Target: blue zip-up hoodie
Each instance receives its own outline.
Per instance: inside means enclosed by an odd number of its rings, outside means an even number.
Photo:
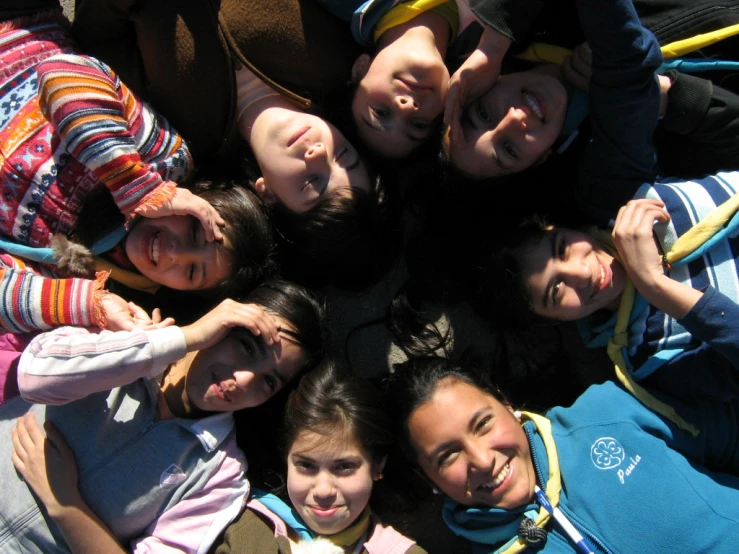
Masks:
[[[697,439],[653,412],[612,382],[590,387],[572,407],[551,409],[546,415],[551,420],[553,437],[559,458],[562,487],[559,507],[598,553],[638,553],[693,554],[697,552],[736,553],[739,547],[739,477],[707,469],[719,468],[736,474],[739,469],[739,405],[737,401],[701,408],[684,407],[687,417],[701,429]],[[494,552],[514,536],[523,512],[539,509],[534,504],[512,511],[489,508],[469,508],[447,501],[444,517],[453,532],[477,540],[476,552]],[[549,463],[544,443],[532,423],[525,424],[540,487],[545,488],[541,478],[549,473]],[[546,544],[538,553],[577,553],[575,545],[554,521],[550,520],[546,527],[549,532]],[[462,523],[473,516],[474,522]]]

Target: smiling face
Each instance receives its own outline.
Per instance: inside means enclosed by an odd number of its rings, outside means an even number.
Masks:
[[[402,158],[408,155],[432,135],[443,111],[448,87],[449,73],[438,53],[414,51],[406,48],[395,48],[391,45],[378,52],[371,62],[366,54],[356,60],[354,73],[358,83],[352,103],[352,114],[360,138],[374,153],[387,158]]]
[[[413,412],[408,421],[408,430],[420,467],[435,486],[456,502],[469,506],[485,506],[512,509],[529,503],[533,497],[536,480],[529,444],[521,424],[510,409],[492,396],[469,384],[456,380],[448,379],[439,383],[432,397]]]
[[[294,213],[302,213],[311,209],[325,197],[340,195],[351,195],[353,188],[371,191],[371,182],[368,170],[356,149],[335,127],[322,119],[311,114],[280,108],[270,108],[257,121],[260,126],[259,138],[253,138],[250,142],[262,174],[255,184],[256,193],[268,204],[278,202]]]
[[[369,456],[352,437],[346,437],[346,433],[339,433],[327,436],[304,430],[293,443],[288,454],[287,488],[292,505],[306,524],[315,532],[321,535],[332,535],[345,529],[357,519],[368,504],[374,480],[378,478],[383,468],[374,466]]]
[[[523,278],[529,292],[535,313],[551,319],[570,321],[581,319],[601,309],[616,310],[625,285],[626,275],[622,265],[606,251],[589,235],[572,230],[549,227],[539,242],[531,249],[526,249],[519,257]]]
[[[188,370],[185,381],[185,389],[189,402],[201,410],[208,412],[234,411],[260,405],[269,399],[299,373],[305,362],[304,351],[291,338],[282,334],[280,342],[267,346],[261,337],[255,336],[245,328],[234,328],[227,337],[213,347],[199,351],[194,358]],[[291,327],[285,319],[272,315],[283,330]]]
[[[225,237],[223,243],[207,241],[201,224],[195,217],[182,215],[174,215],[160,218],[141,218],[125,238],[125,251],[130,261],[142,275],[164,286],[178,290],[202,290],[212,288],[229,277],[232,271],[231,257],[227,250],[228,243]]]
[[[444,139],[444,144],[454,165],[465,174],[479,178],[494,177],[520,172],[538,162],[550,149],[558,137],[564,124],[567,110],[568,98],[566,88],[556,76],[541,72],[545,69],[502,75],[491,89],[464,109],[461,121],[465,141],[464,146],[447,135]]]

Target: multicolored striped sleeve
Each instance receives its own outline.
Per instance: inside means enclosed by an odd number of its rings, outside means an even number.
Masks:
[[[96,280],[76,278],[62,279],[52,278],[35,273],[20,260],[4,254],[0,258],[0,328],[15,333],[20,333],[66,325],[89,327],[98,326],[102,311],[101,300],[104,284],[108,274],[102,271]]]
[[[155,206],[167,201],[174,195],[174,184],[166,181],[186,178],[192,165],[189,153],[182,139],[165,119],[155,114],[124,85],[111,69],[96,59],[81,55],[63,54],[50,57],[38,65],[39,91],[39,104],[45,116],[52,125],[67,151],[92,171],[99,180],[107,186],[121,212],[128,218],[142,205]]]

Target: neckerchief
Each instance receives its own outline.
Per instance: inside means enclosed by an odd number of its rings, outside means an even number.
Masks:
[[[683,419],[673,407],[657,399],[634,381],[629,371],[624,351],[629,342],[629,322],[634,304],[636,292],[632,282],[628,278],[619,304],[612,338],[608,341],[607,350],[609,357],[614,364],[617,377],[624,387],[643,404],[672,421],[679,427],[695,436],[699,433],[697,428]],[[680,263],[687,263],[703,253],[726,234],[727,223],[735,221],[739,207],[739,193],[730,198],[677,239],[671,248],[663,257],[665,265]],[[589,232],[613,255],[618,259],[609,231],[594,229]]]
[[[461,506],[447,497],[442,510],[443,518],[452,531],[475,543],[489,545],[501,545],[490,554],[514,554],[524,550],[527,546],[518,536],[518,527],[524,516],[534,520],[538,527],[544,528],[550,520],[550,514],[532,499],[532,503],[512,510],[497,508]],[[547,469],[546,482],[543,487],[553,507],[559,505],[561,490],[561,479],[558,456],[551,430],[551,423],[546,417],[528,412],[522,412],[522,417],[530,444],[533,462],[534,450],[533,441],[537,439],[542,441],[546,454],[546,458],[539,466]]]

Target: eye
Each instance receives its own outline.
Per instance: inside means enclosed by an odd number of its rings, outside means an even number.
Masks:
[[[193,281],[194,280],[195,270],[195,264],[190,264],[188,267],[188,279],[189,281]]]
[[[518,160],[518,155],[514,146],[512,142],[509,141],[505,141],[503,145],[504,150],[508,156],[509,156],[515,160]]]
[[[275,378],[273,376],[269,375],[265,375],[264,380],[268,387],[271,392],[275,391],[277,387],[277,382]]]
[[[562,282],[558,282],[552,287],[551,291],[552,305],[556,307],[560,292],[562,289]]]
[[[294,466],[302,473],[313,473],[316,469],[316,465],[308,461],[302,460],[298,460],[294,462]]]
[[[386,117],[390,115],[390,111],[387,109],[383,107],[370,107],[371,112],[378,118],[381,118]]]
[[[458,451],[453,451],[449,450],[451,451],[446,451],[441,453],[437,458],[436,463],[438,468],[443,468],[448,466],[452,464],[457,457],[459,453]]]
[[[492,416],[489,415],[484,417],[479,421],[475,427],[475,431],[478,433],[482,433],[486,432],[489,428],[492,421]]]
[[[345,146],[340,149],[335,157],[335,161],[338,162],[348,151],[348,147]]]
[[[348,475],[354,473],[358,467],[356,463],[352,462],[341,462],[334,467],[334,473],[341,475]]]
[[[251,342],[251,341],[245,338],[241,340],[241,342],[249,358],[252,358],[254,353],[254,347]]]
[[[478,102],[476,107],[478,116],[485,122],[488,123],[492,122],[489,116],[489,115],[483,106]]]

